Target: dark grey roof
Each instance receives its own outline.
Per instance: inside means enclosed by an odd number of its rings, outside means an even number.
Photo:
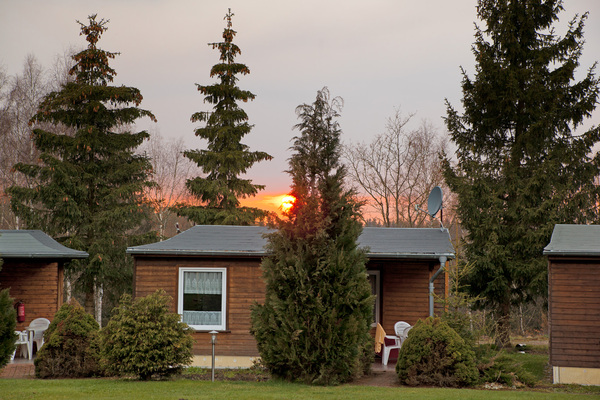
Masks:
[[[262,256],[266,254],[264,248],[267,241],[263,238],[263,234],[268,233],[270,228],[259,226],[202,225],[201,225],[197,225],[165,241],[127,248],[127,253],[132,254],[181,255],[249,255]]]
[[[436,259],[442,256],[453,259],[455,255],[453,247],[450,241],[448,230],[437,228],[385,228],[365,227],[358,241],[360,246],[364,246],[369,248],[369,258],[429,258]]]
[[[86,258],[89,256],[87,252],[75,250],[65,247],[43,232],[39,230],[0,230],[0,258],[8,259],[9,258],[38,258],[65,259]]]
[[[160,242],[128,248],[127,253],[135,255],[206,255],[257,256],[261,257],[267,255],[264,247],[268,241],[262,235],[273,231],[268,228],[260,226],[237,226],[197,225],[167,240]],[[369,246],[369,258],[414,258],[437,259],[441,256],[454,259],[454,250],[450,242],[447,230],[424,228],[364,228],[359,240],[360,246]]]
[[[544,249],[543,254],[550,256],[556,255],[567,256],[600,256],[600,225],[585,225],[557,224],[554,228],[550,243]]]

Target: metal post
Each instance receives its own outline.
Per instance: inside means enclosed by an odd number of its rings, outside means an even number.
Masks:
[[[215,353],[216,335],[219,333],[215,330],[214,330],[210,332],[209,332],[212,336],[211,340],[212,346],[212,366],[211,379],[214,383],[215,377]]]

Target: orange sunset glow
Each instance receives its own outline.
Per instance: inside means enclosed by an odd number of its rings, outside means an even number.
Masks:
[[[275,212],[279,214],[287,210],[292,206],[295,199],[288,194],[266,193],[261,193],[254,197],[240,200],[241,205],[244,206],[260,208],[264,210]]]
[[[296,198],[290,195],[286,195],[282,198],[281,202],[281,206],[282,211],[287,211],[292,207],[296,200]]]

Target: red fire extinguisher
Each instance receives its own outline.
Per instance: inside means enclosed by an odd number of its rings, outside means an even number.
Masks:
[[[20,301],[15,304],[16,311],[17,309],[17,320],[20,324],[21,323],[25,321],[25,305],[23,301]]]

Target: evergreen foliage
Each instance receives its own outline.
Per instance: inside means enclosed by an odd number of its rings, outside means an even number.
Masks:
[[[478,368],[480,371],[480,382],[501,384],[510,387],[526,386],[533,387],[536,382],[536,378],[534,374],[524,367],[522,359],[514,357],[521,355],[518,353],[513,353],[512,355],[505,350],[498,351],[487,345],[480,345],[475,348],[478,361]],[[543,377],[547,372],[542,372]],[[547,362],[545,366],[547,370]]]
[[[30,229],[41,229],[68,247],[89,252],[89,259],[72,262],[68,275],[78,277],[78,284],[86,295],[86,309],[92,310],[92,293],[103,286],[120,294],[131,288],[132,266],[124,253],[131,238],[127,234],[140,224],[144,217],[140,204],[143,191],[150,183],[151,164],[145,156],[134,154],[135,149],[149,136],[145,131],[133,133],[126,130],[140,117],[156,118],[149,111],[138,108],[142,98],[139,90],[132,87],[109,85],[116,73],[107,62],[118,54],[98,49],[97,44],[101,36],[107,29],[107,21],[91,15],[88,26],[80,22],[81,31],[88,43],[88,48],[73,56],[75,64],[69,73],[75,77],[74,81],[64,84],[59,91],[52,92],[44,98],[31,122],[37,124],[49,123],[56,128],[56,132],[34,128],[34,144],[41,153],[41,165],[18,163],[14,168],[24,174],[33,185],[26,187],[13,186],[9,190],[12,209]],[[72,128],[74,135],[61,134],[60,125]]]
[[[12,355],[15,350],[15,344],[17,337],[15,334],[16,324],[16,312],[13,305],[13,300],[10,296],[8,289],[0,290],[0,369],[6,365],[10,360]],[[2,263],[0,258],[0,268]]]
[[[148,296],[132,300],[130,295],[123,295],[120,304],[114,311],[114,315],[101,333],[103,353],[108,370],[117,374],[132,374],[143,380],[149,380],[153,375],[167,376],[181,371],[183,367],[191,363],[193,339],[187,325],[181,322],[178,314],[169,312],[169,304],[173,301],[162,289]]]
[[[430,317],[425,320],[419,320],[411,330],[407,338],[400,349],[396,369],[401,383],[412,386],[420,385],[450,387],[459,387],[475,384],[480,376],[476,364],[475,354],[470,347],[448,324],[437,318]]]
[[[34,362],[36,378],[74,378],[87,377],[99,374],[100,370],[100,352],[98,335],[99,331],[99,325],[91,315],[85,312],[83,308],[74,300],[68,303],[64,303],[56,313],[48,329],[44,334],[45,343],[40,349]]]
[[[204,101],[213,105],[213,110],[194,113],[191,118],[192,122],[204,122],[206,126],[195,129],[195,135],[208,142],[208,148],[204,150],[188,150],[183,154],[198,165],[207,176],[188,180],[186,185],[192,196],[200,202],[200,207],[180,204],[175,207],[177,214],[188,218],[198,224],[231,225],[249,225],[267,216],[267,212],[253,207],[240,207],[240,198],[253,197],[260,190],[264,189],[264,185],[252,184],[252,180],[239,178],[256,162],[273,159],[270,155],[264,152],[256,151],[252,152],[247,145],[241,143],[241,139],[250,132],[253,126],[248,123],[248,116],[244,110],[239,107],[238,102],[253,100],[256,96],[249,91],[241,90],[237,85],[238,75],[246,75],[251,72],[246,65],[233,61],[241,52],[238,46],[232,42],[237,32],[232,29],[231,19],[234,14],[229,10],[225,17],[227,25],[223,33],[223,42],[208,44],[214,49],[218,49],[220,53],[220,63],[213,66],[210,72],[210,77],[217,77],[219,81],[211,85],[197,85],[198,90],[205,96]]]
[[[580,133],[582,123],[595,108],[598,100],[599,82],[592,66],[582,80],[575,82],[575,73],[582,52],[585,15],[573,19],[563,37],[557,36],[551,28],[562,8],[561,0],[479,0],[478,16],[486,25],[485,29],[477,28],[473,49],[476,60],[476,74],[472,80],[463,69],[462,91],[464,112],[460,114],[447,102],[446,125],[457,148],[455,165],[448,157],[445,161],[445,178],[452,191],[458,195],[458,215],[468,234],[466,240],[466,258],[474,267],[466,282],[472,295],[481,295],[479,305],[489,307],[494,311],[498,324],[497,344],[504,347],[510,345],[509,330],[510,308],[533,298],[536,294],[545,293],[547,284],[546,263],[541,251],[549,242],[554,225],[558,223],[590,223],[598,220],[598,204],[600,188],[594,183],[600,172],[600,156],[591,150],[600,139],[599,126]]]
[[[325,88],[317,92],[315,103],[297,106],[296,112],[301,122],[294,126],[302,132],[294,141],[289,173],[293,180],[291,195],[297,199],[282,220],[278,220],[278,231],[269,235],[268,250],[271,255],[262,262],[263,276],[267,286],[264,305],[255,304],[252,309],[252,332],[256,339],[262,361],[274,376],[286,379],[321,384],[334,384],[347,381],[369,369],[372,360],[373,344],[369,334],[373,301],[365,267],[365,251],[357,248],[356,242],[362,228],[359,219],[360,204],[355,200],[353,191],[344,189],[345,168],[340,163],[340,129],[337,120],[341,106],[341,98],[330,99],[329,91]]]

